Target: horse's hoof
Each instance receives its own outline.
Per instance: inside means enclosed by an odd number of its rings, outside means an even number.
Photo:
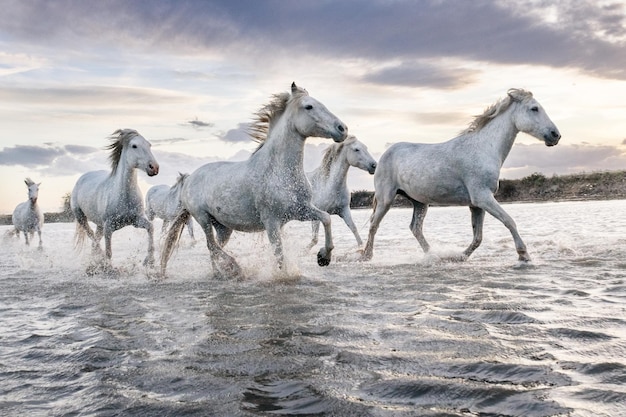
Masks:
[[[323,253],[323,249],[322,249],[318,252],[317,257],[317,262],[319,266],[327,266],[330,264],[331,260],[330,256]]]
[[[145,258],[143,262],[143,265],[146,267],[154,267],[155,263],[154,258]]]

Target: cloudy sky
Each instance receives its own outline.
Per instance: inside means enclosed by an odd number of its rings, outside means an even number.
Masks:
[[[138,174],[144,193],[152,184],[172,184],[178,171],[190,172],[204,163],[220,159],[244,160],[256,146],[241,131],[252,115],[272,94],[286,91],[294,80],[341,118],[377,159],[392,142],[441,142],[457,135],[478,113],[506,94],[507,88],[520,87],[532,91],[564,136],[558,146],[550,148],[521,133],[502,171],[502,178],[518,178],[537,171],[548,175],[590,171],[626,169],[626,4],[622,1],[575,0],[465,1],[421,0],[251,1],[158,1],[66,1],[0,0],[0,213],[8,213],[27,196],[24,176],[42,183],[39,202],[44,210],[57,210],[79,176],[88,170],[107,169],[106,137],[119,128],[135,128],[151,142],[162,172],[153,178]],[[311,138],[306,146],[305,169],[313,170],[329,141]],[[349,185],[354,189],[373,189],[372,177],[352,172]]]

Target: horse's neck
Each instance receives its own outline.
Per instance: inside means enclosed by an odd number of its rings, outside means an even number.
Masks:
[[[118,192],[121,199],[125,199],[132,195],[133,197],[137,192],[138,188],[137,175],[136,169],[132,167],[124,166],[121,165],[117,167],[115,174],[112,176],[111,180],[114,186],[114,189]]]
[[[491,121],[478,132],[477,136],[480,136],[480,143],[484,146],[488,147],[489,151],[494,153],[500,160],[500,164],[502,165],[513,147],[516,137],[519,132],[512,119],[513,109],[513,105],[509,109]]]
[[[339,154],[330,166],[329,168],[327,182],[334,188],[339,188],[347,185],[347,174],[350,166],[347,160],[343,154]]]
[[[279,169],[287,173],[301,174],[304,178],[303,158],[305,138],[295,132],[284,129],[281,120],[273,129],[263,145],[253,156],[252,160],[261,165],[265,165],[264,169]]]

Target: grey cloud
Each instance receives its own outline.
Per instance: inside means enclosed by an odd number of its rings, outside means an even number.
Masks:
[[[385,85],[395,85],[416,87],[420,87],[424,86],[432,88],[445,89],[455,89],[473,83],[478,72],[461,68],[446,68],[426,63],[414,62],[404,62],[398,65],[381,69],[363,76],[363,81]]]
[[[86,155],[100,151],[100,149],[94,147],[79,145],[73,145],[69,144],[71,145],[66,145],[64,148],[68,153],[76,155]]]
[[[0,165],[19,165],[31,168],[51,164],[55,158],[57,158],[66,152],[62,149],[57,147],[45,146],[17,145],[9,148],[5,147],[0,153]]]
[[[584,171],[601,171],[623,169],[626,165],[626,154],[616,146],[568,145],[561,144],[549,148],[539,143],[530,145],[522,144],[515,144],[503,166],[503,177],[509,178],[525,176],[535,172],[539,172],[559,174],[566,174]]]
[[[190,125],[194,128],[199,129],[209,127],[213,127],[214,125],[213,123],[201,121],[196,118],[196,119],[185,122],[186,125]]]
[[[370,82],[407,85],[431,85],[436,88],[453,88],[472,80],[472,72],[451,70],[444,67],[431,67],[435,75],[430,75],[415,61],[428,59],[453,58],[508,64],[537,64],[561,68],[576,68],[599,76],[626,79],[626,13],[622,5],[579,0],[556,2],[478,0],[469,2],[431,0],[415,1],[367,1],[347,0],[330,2],[238,1],[199,1],[172,2],[164,0],[147,2],[108,1],[75,2],[67,0],[54,2],[15,2],[4,7],[0,20],[0,26],[6,35],[37,47],[46,43],[56,48],[64,44],[90,52],[96,46],[117,50],[121,44],[141,52],[155,50],[186,54],[192,51],[215,51],[248,61],[251,66],[261,57],[286,56],[302,50],[325,59],[362,59],[374,68],[391,60],[405,62],[396,68],[372,72],[367,78]],[[180,76],[203,77],[201,72],[181,72]],[[554,12],[555,22],[543,17],[548,11]]]
[[[250,124],[248,123],[240,123],[237,128],[228,130],[226,133],[221,136],[221,139],[226,142],[235,143],[245,142],[249,142],[252,140],[250,134],[248,133]]]

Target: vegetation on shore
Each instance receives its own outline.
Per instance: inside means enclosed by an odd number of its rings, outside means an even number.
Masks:
[[[522,202],[594,200],[615,199],[626,199],[626,171],[612,171],[608,172],[599,172],[547,177],[540,173],[535,173],[521,179],[513,180],[501,179],[499,189],[495,196],[497,200],[504,203]],[[67,222],[73,222],[73,216],[70,209],[70,193],[63,195],[61,212],[44,212],[44,223]],[[352,192],[351,208],[371,208],[374,192],[361,190]],[[411,203],[403,196],[397,194],[393,207],[411,207]],[[10,213],[9,215],[0,215],[0,225],[12,225]]]
[[[626,171],[613,171],[609,172],[599,172],[547,177],[540,173],[535,173],[521,179],[512,180],[500,179],[499,188],[495,196],[498,201],[503,203],[522,202],[567,201],[617,199],[626,199]],[[357,191],[352,194],[351,208],[371,208],[374,193],[370,191]],[[393,207],[412,207],[411,203],[403,196],[397,194]]]

